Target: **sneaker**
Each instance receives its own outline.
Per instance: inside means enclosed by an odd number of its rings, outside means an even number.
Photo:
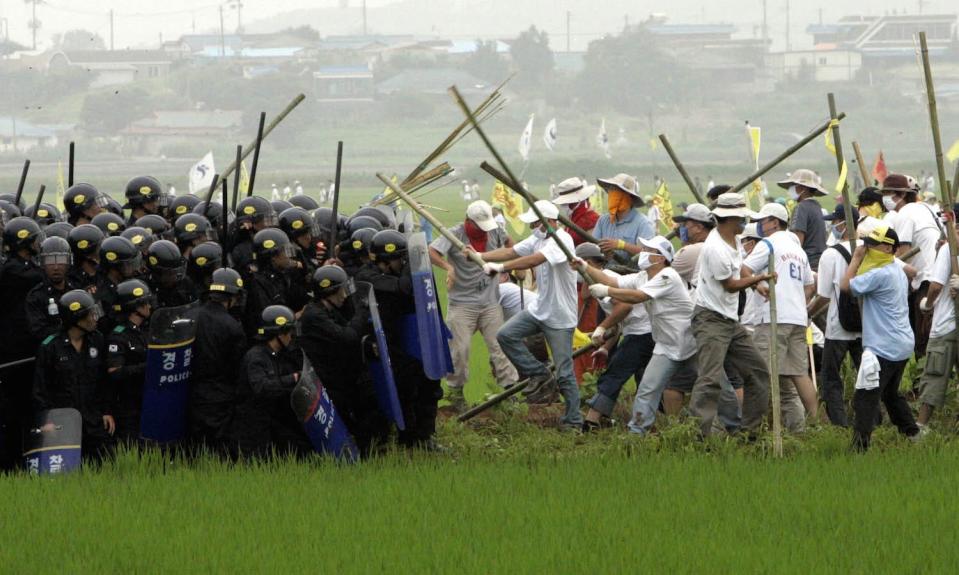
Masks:
[[[539,375],[530,377],[526,386],[522,393],[528,397],[536,394],[553,383],[554,380],[551,374]]]
[[[465,411],[468,407],[463,393],[463,389],[458,387],[449,387],[444,399],[445,399],[450,403],[450,407],[458,413]]]

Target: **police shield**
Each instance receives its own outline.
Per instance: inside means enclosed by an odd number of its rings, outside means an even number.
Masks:
[[[71,408],[60,408],[41,412],[25,439],[24,457],[26,468],[29,473],[42,475],[64,473],[79,467],[81,463],[82,420],[78,410]]]
[[[397,229],[409,238],[414,231],[415,224],[414,221],[412,211],[408,209],[402,209],[397,212]]]
[[[425,235],[422,231],[411,235],[408,242],[409,259],[412,276],[416,313],[404,318],[403,325],[404,350],[407,354],[421,360],[425,374],[431,379],[439,380],[453,371],[449,340],[451,335],[441,316]]]
[[[378,358],[368,363],[378,404],[382,412],[395,423],[398,429],[405,430],[405,423],[399,400],[389,355],[389,351],[382,322],[378,312],[378,306],[372,285],[367,282],[356,282],[357,291],[368,294],[368,305],[376,343]]]
[[[178,441],[185,437],[187,425],[187,407],[191,369],[192,350],[196,329],[195,322],[185,316],[193,305],[157,309],[151,316],[141,419],[141,438],[163,444]]]
[[[353,439],[328,395],[326,390],[305,354],[302,368],[298,382],[291,394],[291,406],[304,427],[306,433],[315,451],[321,454],[327,454],[342,460],[353,461],[359,459],[359,452]]]

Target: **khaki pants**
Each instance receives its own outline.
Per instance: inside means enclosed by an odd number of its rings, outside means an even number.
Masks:
[[[781,416],[784,429],[794,433],[799,433],[805,431],[805,409],[790,376],[808,375],[809,370],[808,349],[805,336],[806,330],[805,326],[790,324],[778,324],[777,329],[777,347],[779,371]],[[771,337],[770,324],[759,324],[754,330],[753,341],[761,356],[768,362]]]
[[[496,305],[478,307],[449,304],[446,320],[452,334],[451,351],[455,372],[446,378],[449,387],[462,389],[469,377],[469,354],[473,334],[477,331],[481,333],[488,348],[490,360],[496,380],[501,386],[516,383],[518,379],[517,371],[501,349],[496,337],[498,331],[504,322],[501,306]]]

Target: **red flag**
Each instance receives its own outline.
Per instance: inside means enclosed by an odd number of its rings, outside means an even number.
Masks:
[[[872,171],[872,175],[876,184],[881,185],[884,181],[888,173],[885,162],[883,152],[880,150]]]

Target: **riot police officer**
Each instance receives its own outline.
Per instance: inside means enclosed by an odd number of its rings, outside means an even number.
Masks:
[[[84,183],[78,183],[67,189],[64,194],[63,202],[68,214],[68,222],[75,226],[90,223],[95,216],[104,211],[108,204],[108,198],[97,190],[94,186]]]
[[[364,346],[372,332],[366,294],[354,295],[352,283],[346,272],[338,266],[330,265],[318,268],[314,274],[313,300],[305,308],[298,322],[298,344],[309,359],[347,428],[352,434],[362,454],[366,454],[375,443],[383,443],[388,437],[390,425],[379,409],[366,362],[372,355],[371,345]]]
[[[69,232],[68,238],[73,254],[73,264],[69,273],[70,281],[79,289],[83,289],[94,292],[99,279],[99,248],[105,236],[101,230],[91,224],[81,224]]]
[[[25,303],[28,327],[35,346],[48,336],[57,332],[61,325],[57,304],[64,293],[77,288],[67,276],[74,258],[68,241],[59,237],[49,237],[42,242],[40,252],[40,265],[44,274],[43,282],[33,287],[27,294]]]
[[[262,310],[272,305],[285,305],[292,308],[296,304],[288,271],[295,265],[293,258],[295,251],[287,236],[280,230],[272,228],[259,231],[254,238],[255,270],[250,276],[248,287],[249,292],[245,313],[244,325],[248,335],[252,337],[260,323]],[[296,309],[300,309],[305,302],[301,302]]]
[[[235,224],[236,232],[232,238],[233,246],[230,252],[232,267],[240,272],[242,276],[247,277],[252,271],[250,267],[254,260],[253,247],[253,238],[259,231],[277,226],[277,218],[270,202],[263,198],[255,196],[251,196],[243,199],[237,204]]]
[[[147,265],[150,286],[154,293],[157,307],[161,308],[188,305],[196,300],[195,289],[189,279],[185,277],[186,263],[176,244],[167,240],[160,240],[151,244],[148,250]]]
[[[195,299],[205,300],[212,280],[212,274],[218,269],[223,268],[223,249],[217,242],[205,242],[193,248],[189,255],[187,265],[187,276],[192,284],[195,292]]]
[[[33,384],[33,401],[36,412],[57,408],[75,408],[80,412],[83,424],[82,448],[84,457],[100,457],[111,448],[115,425],[113,414],[113,389],[107,380],[104,339],[97,329],[99,309],[92,295],[82,290],[73,290],[63,295],[58,305],[62,326],[57,333],[46,338],[37,349],[35,378]]]
[[[140,276],[142,265],[142,258],[140,252],[129,239],[117,236],[104,239],[100,246],[99,254],[100,272],[96,289],[96,296],[103,309],[103,315],[100,325],[102,331],[108,333],[123,320],[122,309],[118,305],[117,287],[122,281]]]
[[[140,435],[140,416],[143,400],[143,389],[146,370],[149,320],[154,306],[154,298],[146,283],[137,279],[130,279],[120,283],[117,287],[117,302],[126,318],[107,337],[107,358],[106,363],[108,377],[115,391],[115,408],[113,413],[116,423],[116,435],[120,440],[135,441]]]
[[[234,269],[221,268],[213,271],[205,300],[187,314],[196,324],[197,330],[193,347],[193,355],[189,405],[189,430],[191,441],[195,446],[204,446],[217,452],[225,445],[235,407],[237,394],[236,389],[241,364],[246,348],[246,339],[241,323],[231,315],[230,309],[243,306],[244,285],[240,276]]]
[[[127,225],[134,225],[137,219],[147,215],[159,213],[161,198],[165,196],[159,181],[149,176],[139,176],[131,179],[126,185],[124,193],[126,203],[122,208],[131,210]]]
[[[213,241],[216,237],[210,221],[202,215],[191,213],[179,217],[174,225],[174,231],[175,241],[182,255],[188,258],[191,250],[197,245],[207,241]]]

